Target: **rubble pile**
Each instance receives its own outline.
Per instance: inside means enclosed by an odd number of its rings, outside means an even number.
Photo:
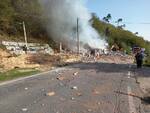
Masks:
[[[81,56],[75,54],[65,53],[56,54],[52,55],[39,53],[33,54],[23,54],[18,56],[10,54],[10,53],[4,50],[0,49],[0,63],[1,61],[0,67],[0,71],[5,71],[10,70],[16,68],[34,68],[42,71],[46,71],[51,69],[56,66],[63,66],[67,63],[69,63],[81,61]],[[105,63],[109,63],[124,64],[133,63],[133,58],[130,56],[109,55],[101,55],[95,59],[91,58],[91,61],[101,62]],[[88,62],[88,58],[86,58],[85,62]]]
[[[107,55],[103,55],[99,57],[98,60],[98,61],[106,63],[110,63],[123,64],[133,63],[134,59],[132,56],[121,56],[113,55],[115,56],[111,55],[113,56]]]
[[[68,63],[80,61],[81,58],[82,57],[75,54],[60,54],[61,58],[61,60],[62,58],[64,62]]]
[[[79,59],[76,55],[64,54],[57,54],[53,55],[45,54],[37,53],[39,54],[24,54],[17,56],[15,54],[15,56],[11,54],[6,51],[0,49],[0,62],[1,62],[0,66],[1,70],[0,71],[6,71],[16,68],[34,68],[42,71],[46,71],[49,70],[55,66],[65,64],[65,63],[78,61]]]
[[[8,57],[12,55],[8,52],[0,48],[0,59],[4,58],[2,57]]]
[[[3,69],[7,71],[8,70],[10,70],[16,68],[38,68],[39,66],[39,64],[32,64],[28,63],[26,59],[28,58],[28,55],[22,55],[18,56],[14,56],[8,57],[3,57],[1,60],[1,65],[3,65]]]

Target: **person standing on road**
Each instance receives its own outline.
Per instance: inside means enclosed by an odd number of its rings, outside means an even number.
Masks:
[[[26,55],[27,53],[27,48],[25,44],[23,47],[23,51],[24,51]]]
[[[136,60],[137,68],[142,68],[143,61],[144,55],[143,56],[142,51],[138,51],[136,55],[135,56]]]

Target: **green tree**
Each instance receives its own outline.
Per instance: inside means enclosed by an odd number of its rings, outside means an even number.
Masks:
[[[0,26],[1,26],[0,30],[3,31],[8,31],[6,30],[10,28],[13,21],[14,14],[14,10],[11,3],[11,0],[1,0],[0,3]]]
[[[107,22],[108,24],[112,18],[111,14],[110,13],[105,17],[103,17],[103,21]]]
[[[120,18],[116,21],[118,28],[120,23],[120,22],[124,21],[122,20],[124,19]]]

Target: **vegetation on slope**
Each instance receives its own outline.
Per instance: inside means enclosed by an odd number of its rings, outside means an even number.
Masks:
[[[109,18],[110,20],[111,16],[109,13],[108,16],[103,18],[103,20],[101,20],[94,14],[93,13],[93,17],[92,22],[93,20],[93,26],[98,32],[101,36],[105,37],[105,39],[108,43],[110,47],[114,44],[116,44],[120,47],[119,48],[127,51],[127,53],[130,53],[131,52],[131,48],[135,46],[140,46],[138,47],[145,48],[146,50],[146,52],[145,52],[147,56],[146,58],[146,62],[144,63],[149,64],[150,64],[150,42],[143,39],[143,37],[140,37],[136,35],[136,34],[126,30],[124,30],[122,26],[117,26],[117,27],[109,23]],[[123,21],[120,19],[118,19],[118,21]],[[124,24],[123,26],[125,26]]]
[[[38,0],[1,0],[0,5],[0,16],[1,14],[0,21],[0,40],[5,40],[22,41],[24,40],[23,35],[23,20],[25,23],[27,32],[28,38],[28,42],[41,42],[45,43],[50,42],[49,44],[53,47],[56,48],[55,43],[48,35],[47,31],[44,25],[46,25],[47,19],[47,17],[44,17],[42,14],[42,10]]]

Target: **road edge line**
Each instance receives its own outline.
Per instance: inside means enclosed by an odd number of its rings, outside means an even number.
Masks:
[[[49,73],[51,73],[55,71],[59,71],[64,69],[66,68],[55,68],[49,71],[39,73],[28,76],[19,78],[13,80],[1,82],[0,85],[1,86],[2,86],[16,82],[25,80],[31,78],[32,78],[43,75]]]

